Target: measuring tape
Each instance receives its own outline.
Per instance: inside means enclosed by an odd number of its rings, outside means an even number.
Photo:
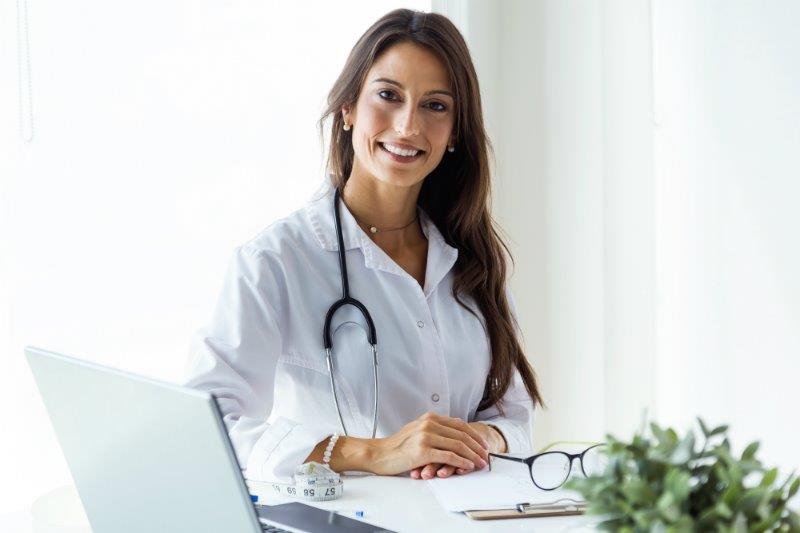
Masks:
[[[278,494],[292,498],[308,501],[327,501],[339,498],[343,491],[343,483],[339,474],[323,464],[315,462],[311,462],[300,465],[296,470],[293,477],[294,483],[267,482],[252,480],[246,480],[247,484],[251,491],[254,503],[260,504],[271,494]]]

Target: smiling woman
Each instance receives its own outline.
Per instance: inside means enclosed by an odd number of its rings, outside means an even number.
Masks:
[[[321,134],[331,117],[331,144],[327,164],[336,185],[346,192],[362,182],[405,186],[413,190],[415,202],[428,213],[446,237],[460,252],[455,266],[454,299],[460,303],[459,294],[474,296],[485,318],[494,356],[482,408],[502,402],[502,394],[510,383],[513,366],[520,371],[523,383],[534,402],[541,402],[534,375],[522,353],[509,309],[505,290],[507,249],[494,228],[488,206],[491,179],[488,161],[491,144],[485,132],[478,79],[466,43],[457,28],[443,15],[400,9],[387,14],[361,35],[328,97],[328,107],[319,122]],[[393,143],[422,151],[427,160],[406,166],[390,165],[373,156],[375,147]],[[376,205],[366,204],[373,218],[380,216]]]
[[[319,199],[272,225],[237,250],[212,328],[203,335],[190,385],[216,393],[238,455],[251,479],[287,477],[301,461],[327,461],[335,471],[362,470],[387,475],[409,473],[416,478],[462,474],[486,467],[489,453],[530,450],[532,408],[541,401],[533,371],[521,348],[519,330],[506,280],[507,250],[495,230],[489,210],[490,176],[478,81],[465,41],[454,25],[443,15],[400,9],[383,16],[357,41],[328,97],[328,106],[319,122],[321,134],[330,121],[329,190]],[[337,303],[350,300],[350,289],[371,315],[366,330],[376,330],[380,345],[380,408],[373,410],[372,370],[361,352],[365,344],[360,327],[367,317]],[[332,357],[321,348],[317,327],[323,320],[336,338]],[[371,332],[372,355],[379,353]],[[368,428],[378,428],[370,439]]]

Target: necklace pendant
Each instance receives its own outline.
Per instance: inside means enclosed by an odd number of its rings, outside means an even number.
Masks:
[[[378,232],[378,229],[376,227],[372,226],[371,228],[370,226],[370,232],[374,234]]]

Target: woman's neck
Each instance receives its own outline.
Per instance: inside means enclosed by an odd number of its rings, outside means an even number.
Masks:
[[[399,187],[387,184],[373,178],[363,179],[351,174],[344,187],[342,197],[345,204],[363,229],[381,248],[390,253],[409,247],[419,246],[426,241],[417,217],[417,202],[422,183],[409,187]],[[370,231],[371,226],[377,228],[376,234]]]

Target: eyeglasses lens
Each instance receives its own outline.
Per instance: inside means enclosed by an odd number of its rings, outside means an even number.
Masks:
[[[552,490],[562,485],[566,480],[569,474],[570,468],[570,460],[564,453],[544,453],[536,458],[531,467],[531,477],[540,488],[547,490]]]
[[[584,452],[582,459],[582,465],[585,475],[588,476],[600,475],[605,471],[608,461],[604,446],[596,446]]]

